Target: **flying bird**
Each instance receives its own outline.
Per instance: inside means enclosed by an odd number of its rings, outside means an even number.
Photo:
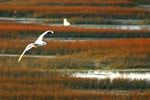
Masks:
[[[47,34],[49,34],[47,33],[53,34],[54,32],[50,30],[49,30],[45,32],[40,35],[34,43],[31,43],[27,45],[25,49],[20,56],[18,60],[18,62],[20,62],[24,54],[32,48],[35,48],[46,45],[46,42],[43,41],[43,37]]]
[[[64,26],[70,26],[70,23],[65,17],[63,22]]]

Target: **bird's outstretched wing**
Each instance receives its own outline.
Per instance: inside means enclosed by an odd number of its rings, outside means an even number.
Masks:
[[[34,48],[34,44],[32,43],[30,43],[30,44],[26,46],[25,50],[23,52],[20,56],[18,60],[18,62],[20,62],[22,58],[25,53],[26,52],[32,48],[33,46]]]
[[[53,34],[54,32],[50,30],[49,30],[45,32],[40,35],[35,42],[35,43],[39,43],[37,42],[42,41],[43,37],[48,33],[49,33]]]

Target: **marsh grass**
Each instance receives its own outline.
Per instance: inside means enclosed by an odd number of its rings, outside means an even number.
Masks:
[[[41,71],[38,69],[34,69],[30,67],[23,68],[21,67],[12,68],[8,69],[3,66],[3,70],[1,67],[0,74],[0,98],[5,100],[14,99],[24,100],[24,99],[28,100],[32,99],[33,100],[39,99],[40,100],[46,99],[51,100],[66,100],[70,99],[85,100],[99,100],[101,97],[101,100],[114,100],[115,97],[115,100],[128,100],[128,98],[135,99],[137,100],[139,98],[143,100],[148,100],[150,97],[149,98],[150,93],[149,90],[150,86],[148,81],[144,80],[139,80],[119,79],[115,79],[111,81],[109,80],[111,79],[102,79],[104,80],[93,79],[85,78],[87,79],[78,78],[74,78],[66,76],[66,77],[61,73],[59,71],[55,71],[49,70]]]
[[[82,69],[86,68],[85,69],[95,68],[95,61],[89,58],[82,57],[78,57],[64,56],[56,56],[56,58],[34,58],[24,57],[20,63],[17,62],[19,56],[17,57],[0,57],[0,63],[1,61],[0,65],[1,67],[5,65],[6,68],[14,68],[19,66],[23,68],[27,66],[32,68],[47,69],[79,69],[84,68]]]
[[[45,6],[49,5],[54,6],[58,5],[56,6],[62,6],[63,3],[63,6],[67,6],[71,5],[73,6],[78,5],[83,6],[87,5],[92,6],[109,6],[113,5],[116,6],[122,5],[127,6],[136,5],[134,4],[135,2],[127,0],[122,1],[118,0],[117,1],[115,0],[110,0],[112,1],[108,0],[104,0],[98,1],[100,0],[94,0],[93,2],[89,0],[86,1],[82,0],[73,1],[67,0],[55,1],[51,0],[47,0],[39,1],[29,0],[27,4],[25,1],[21,1],[17,2],[14,0],[10,0],[12,1],[7,2],[8,1],[1,1],[1,4],[10,5],[10,2],[11,2],[11,5],[30,5]]]
[[[61,18],[65,16],[70,17],[81,17],[79,16],[88,17],[92,17],[90,16],[96,17],[101,16],[99,17],[114,18],[124,18],[126,19],[131,18],[138,19],[149,18],[150,16],[150,12],[148,10],[141,8],[122,7],[116,6],[101,7],[89,6],[24,6],[26,5],[20,6],[21,5],[17,6],[11,5],[12,6],[5,5],[1,5],[0,11],[1,11],[0,15],[2,16],[9,17],[25,17],[42,18]],[[61,12],[60,10],[61,8]]]
[[[1,21],[0,26],[0,34],[1,38],[17,38],[24,39],[28,38],[29,39],[37,37],[42,33],[47,30],[52,30],[56,33],[55,34],[51,36],[52,35],[48,35],[45,37],[51,37],[51,38],[55,37],[72,38],[123,38],[140,37],[150,37],[150,31],[145,29],[139,30],[130,30],[114,29],[92,28],[72,27],[54,26],[43,25],[35,24],[24,24],[12,22],[7,22]]]
[[[114,68],[131,68],[139,66],[149,68],[149,60],[150,56],[149,43],[150,43],[149,39],[140,39],[135,39],[115,40],[99,42],[100,41],[88,42],[56,42],[48,41],[47,47],[41,48],[28,52],[28,54],[45,55],[59,55],[58,57],[52,59],[44,58],[30,58],[24,57],[20,63],[17,62],[18,57],[0,57],[0,100],[150,100],[150,88],[149,81],[145,80],[113,79],[115,80],[105,79],[101,80],[93,79],[85,78],[87,79],[69,77],[67,74],[55,70],[58,69],[74,69],[95,68],[95,62],[99,62],[103,65],[108,66]],[[93,17],[93,19],[101,17],[112,18],[123,18],[127,19],[130,18],[134,19],[143,18],[149,18],[150,16],[149,11],[144,9],[127,7],[138,3],[143,1],[147,3],[147,0],[143,0],[133,1],[126,0],[122,1],[100,1],[95,0],[95,2],[91,1],[79,0],[62,0],[58,3],[64,3],[64,5],[77,3],[81,4],[89,5],[80,7],[74,5],[66,7],[60,7],[56,6],[52,7],[48,7],[49,3],[47,2],[57,3],[57,1],[45,0],[37,1],[29,0],[28,3],[33,6],[26,6],[26,3],[15,0],[10,0],[3,4],[1,0],[0,14],[1,16],[18,17],[32,17],[36,18],[38,17],[61,18],[65,16],[70,17],[82,17],[84,18]],[[5,21],[0,21],[0,42],[1,40],[0,49],[0,53],[11,53],[20,54],[28,43],[32,42],[33,38],[39,35],[46,30],[50,29],[55,31],[56,33],[53,37],[105,37],[109,38],[132,37],[149,37],[149,31],[147,30],[136,31],[124,30],[102,29],[86,29],[82,28],[62,27],[57,27],[41,26],[33,24],[28,24],[28,25]],[[114,5],[109,7],[91,7],[91,5],[99,4],[100,3],[105,6],[110,5]],[[24,39],[31,37],[32,40],[26,40]],[[117,5],[125,5],[126,7],[120,7]],[[13,5],[9,4],[11,2],[15,3]],[[57,5],[56,3],[51,5]],[[60,13],[60,9],[62,10]]]
[[[150,39],[140,38],[136,38],[134,39],[126,39],[114,40],[94,41],[47,41],[47,46],[41,48],[33,49],[26,53],[28,55],[46,55],[48,56],[55,55],[59,56],[54,59],[41,59],[36,58],[32,59],[32,61],[37,62],[35,63],[31,63],[31,59],[32,58],[23,58],[23,66],[27,64],[29,66],[43,66],[43,67],[47,66],[58,67],[62,68],[69,67],[78,68],[83,67],[87,67],[87,68],[95,66],[96,61],[97,62],[101,64],[97,67],[102,67],[101,65],[104,67],[119,68],[149,68],[150,62],[149,64],[150,55],[149,57],[150,52],[149,43],[150,43]],[[1,53],[12,54],[21,54],[23,51],[26,45],[30,43],[31,42],[33,41],[28,40],[22,40],[16,39],[18,40],[1,39]],[[13,63],[14,62],[18,60],[7,60],[9,61]],[[39,64],[41,63],[40,62],[46,62],[44,63]],[[14,44],[14,45],[10,45],[10,44]]]

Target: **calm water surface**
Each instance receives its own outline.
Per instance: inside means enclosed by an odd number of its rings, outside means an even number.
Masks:
[[[143,79],[150,80],[150,73],[149,69],[141,69],[135,70],[137,69],[133,70],[130,70],[129,68],[129,70],[113,71],[109,70],[111,71],[107,70],[108,71],[97,70],[92,70],[76,71],[72,72],[71,76],[73,77],[88,78],[104,79],[108,78],[112,80],[116,78],[132,79],[140,79],[138,80]]]

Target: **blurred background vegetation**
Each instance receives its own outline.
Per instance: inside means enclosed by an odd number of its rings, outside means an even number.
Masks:
[[[129,69],[135,68],[142,69],[144,68],[149,69],[150,65],[149,61],[150,59],[150,30],[149,26],[150,22],[150,0],[0,0],[0,100],[74,100],[150,100],[150,91],[149,93],[150,86],[148,80],[134,80],[119,78],[111,80],[112,79],[102,79],[104,80],[85,78],[80,78],[70,77],[66,70],[83,70],[91,69],[95,70],[100,69]],[[19,56],[27,45],[35,40],[40,34],[47,30],[52,30],[56,33],[53,35],[46,35],[43,40],[47,42],[46,47],[37,48],[27,52],[20,63],[16,62]],[[71,25],[69,26],[63,26],[63,18],[67,18]],[[33,57],[35,58],[27,57],[30,55],[44,56],[42,57]],[[132,26],[135,29],[128,29]],[[104,26],[110,26],[108,27],[102,27]],[[114,26],[119,28],[113,28]]]

